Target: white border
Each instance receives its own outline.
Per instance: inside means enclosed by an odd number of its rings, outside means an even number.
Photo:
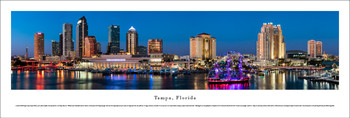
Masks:
[[[167,116],[176,117],[188,116],[207,117],[288,117],[308,116],[319,117],[349,117],[349,35],[349,1],[338,1],[334,2],[328,1],[225,1],[120,1],[55,1],[49,2],[45,1],[1,1],[1,107],[1,117],[72,117],[76,116],[85,117],[124,117],[128,116],[141,117],[163,117]],[[339,90],[252,90],[228,91],[224,90],[220,91],[202,90],[183,90],[179,91],[173,90],[70,90],[46,90],[42,91],[30,90],[11,90],[10,60],[11,52],[7,50],[11,49],[11,10],[22,11],[115,11],[121,10],[124,11],[183,11],[320,11],[339,11],[340,27],[340,53],[340,86]],[[229,108],[128,108],[17,108],[13,106],[17,104],[332,104],[336,106],[332,108]],[[164,96],[187,95],[193,95],[197,97],[197,101],[174,101],[166,102],[153,100],[154,95]]]

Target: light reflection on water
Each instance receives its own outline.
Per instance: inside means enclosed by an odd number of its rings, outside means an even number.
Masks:
[[[169,75],[136,74],[113,74],[104,76],[100,73],[94,73],[82,71],[72,71],[59,70],[55,71],[11,71],[12,79],[12,89],[35,89],[39,90],[46,89],[50,90],[63,89],[72,89],[89,90],[91,89],[114,90],[118,89],[123,90],[134,90],[159,89],[170,90],[174,89],[193,90],[248,90],[294,90],[325,89],[338,90],[340,85],[326,82],[317,82],[301,79],[297,77],[307,74],[307,71],[272,71],[267,73],[263,76],[259,76],[253,75],[249,82],[245,83],[221,84],[214,84],[208,83],[205,79],[207,74],[201,73],[197,74],[173,76]]]

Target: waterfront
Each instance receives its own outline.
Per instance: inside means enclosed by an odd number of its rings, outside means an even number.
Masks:
[[[15,70],[11,72],[12,80],[12,90],[22,89],[35,90],[33,89],[40,90],[42,89],[47,90],[60,90],[62,89],[73,90],[143,90],[153,89],[154,90],[227,90],[279,90],[338,90],[340,85],[327,82],[319,82],[302,79],[298,79],[299,76],[307,75],[311,71],[297,71],[293,70],[279,71],[272,71],[268,72],[263,76],[251,75],[251,79],[246,83],[220,84],[210,84],[206,81],[207,73],[193,73],[189,75],[185,75],[181,74],[176,76],[166,75],[138,74],[114,74],[105,76],[100,73],[94,73],[82,71],[67,71],[63,70],[47,71],[25,71]]]

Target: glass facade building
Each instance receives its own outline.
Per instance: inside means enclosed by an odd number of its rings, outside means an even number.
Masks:
[[[68,23],[64,23],[63,26],[63,40],[62,49],[63,47],[62,51],[63,53],[62,55],[66,57],[68,57],[70,54],[69,55],[70,51],[74,51],[72,49],[73,44],[72,35],[72,24]]]
[[[120,48],[120,26],[112,25],[108,27],[108,40],[107,53],[110,54],[117,54],[119,52]]]
[[[76,53],[75,54],[76,58],[82,58],[83,55],[85,51],[85,37],[88,36],[88,26],[87,21],[84,15],[82,18],[81,17],[77,23],[76,30],[76,50],[75,48]]]
[[[60,43],[56,41],[52,41],[51,47],[52,46],[51,56],[60,56],[60,51],[59,46],[60,48]]]

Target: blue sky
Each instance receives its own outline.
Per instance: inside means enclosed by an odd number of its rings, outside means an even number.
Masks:
[[[76,23],[80,17],[85,16],[88,23],[90,36],[95,36],[97,41],[101,43],[102,52],[106,52],[108,39],[108,25],[118,25],[121,27],[120,32],[120,47],[125,50],[126,31],[133,25],[139,34],[139,45],[147,46],[147,41],[154,38],[163,39],[164,53],[183,55],[189,55],[189,38],[200,33],[207,33],[217,38],[217,54],[219,55],[231,50],[246,53],[256,54],[256,46],[257,36],[263,23],[273,22],[275,25],[280,24],[285,38],[286,46],[287,50],[300,50],[307,51],[307,41],[311,39],[323,42],[323,47],[327,54],[339,55],[339,11],[12,11],[11,22],[11,49],[12,55],[25,55],[25,46],[29,46],[29,56],[33,58],[34,44],[34,33],[41,32],[45,34],[45,54],[51,54],[51,40],[59,41],[59,33],[62,33],[62,27],[63,23],[73,23],[73,41],[75,42]]]

